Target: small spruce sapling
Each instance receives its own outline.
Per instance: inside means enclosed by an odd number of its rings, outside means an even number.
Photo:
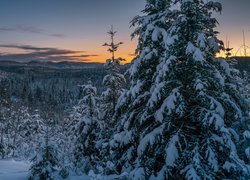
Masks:
[[[82,86],[83,90],[83,98],[79,102],[74,108],[73,116],[74,118],[74,122],[72,126],[73,133],[75,137],[73,154],[74,158],[74,163],[76,167],[78,172],[88,173],[90,170],[94,170],[97,168],[99,151],[96,147],[96,142],[100,135],[100,124],[98,118],[99,111],[97,105],[97,92],[96,88],[92,86],[91,82],[88,83],[90,84]]]
[[[55,147],[53,142],[49,140],[49,131],[47,126],[46,134],[44,140],[40,145],[39,149],[37,153],[32,160],[31,159],[32,164],[30,168],[30,172],[29,179],[32,180],[51,180],[56,179],[55,177],[55,173],[60,166],[59,165],[59,161],[57,157],[57,151]]]
[[[114,37],[117,32],[113,30],[113,26],[110,31],[107,33],[109,34],[111,39],[111,43],[106,43],[102,46],[106,46],[109,48],[108,50],[112,55],[111,59],[107,59],[105,65],[104,65],[106,69],[108,74],[103,78],[103,84],[106,88],[106,89],[102,94],[101,98],[102,102],[101,103],[102,119],[104,119],[107,124],[111,123],[112,116],[114,115],[115,109],[118,99],[123,92],[124,90],[123,88],[126,82],[126,80],[122,74],[120,72],[120,62],[126,60],[122,58],[117,58],[115,57],[115,53],[118,49],[121,44],[123,44],[122,42],[116,43],[114,41]]]

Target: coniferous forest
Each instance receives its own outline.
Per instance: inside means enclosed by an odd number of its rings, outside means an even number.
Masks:
[[[235,58],[228,56],[222,57],[217,54],[225,50],[225,43],[218,38],[217,28],[220,24],[214,15],[223,12],[223,4],[213,0],[146,0],[146,4],[140,16],[135,16],[131,22],[134,31],[130,36],[137,40],[136,54],[131,63],[127,63],[124,58],[117,55],[123,43],[119,41],[119,33],[112,26],[106,35],[108,40],[103,46],[107,49],[110,55],[105,64],[97,63],[63,62],[59,63],[30,61],[25,63],[6,61],[0,61],[0,162],[11,160],[27,163],[29,167],[25,177],[30,180],[69,179],[113,179],[144,180],[185,179],[189,180],[212,179],[250,179],[250,82],[249,78],[250,70],[249,61]]]

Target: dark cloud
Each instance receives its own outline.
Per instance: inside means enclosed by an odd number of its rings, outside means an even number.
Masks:
[[[0,53],[0,60],[6,60],[23,62],[36,61],[80,61],[89,60],[89,58],[94,57],[99,55],[91,54],[82,54],[86,52],[82,51],[77,51],[61,49],[56,48],[38,47],[27,45],[0,45],[0,48],[3,48],[20,49],[25,51],[22,53]]]
[[[16,26],[8,26],[0,27],[0,32],[18,32],[27,33],[38,34],[45,35],[53,37],[62,38],[67,37],[66,35],[58,33],[49,33],[43,29],[38,28],[33,26],[15,25]]]
[[[31,26],[16,25],[16,26],[0,27],[0,31],[13,31],[26,32],[31,33],[40,34],[44,33],[44,30]]]
[[[68,36],[64,34],[63,34],[48,34],[49,36],[59,38],[64,38]]]
[[[29,45],[23,45],[9,44],[0,44],[0,47],[7,48],[13,48],[25,50],[34,51],[44,51],[53,49],[55,48],[48,48],[36,47]]]
[[[83,55],[71,56],[72,57],[78,58],[85,57],[91,57],[89,56],[93,57],[96,57],[100,55],[96,55],[92,54],[94,55]]]
[[[132,57],[136,56],[136,53],[130,53],[132,54],[128,54],[128,56],[134,56]]]

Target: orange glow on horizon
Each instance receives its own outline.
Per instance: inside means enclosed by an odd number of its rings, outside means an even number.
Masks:
[[[79,59],[78,62],[90,62],[105,63],[106,61],[106,60],[111,58],[111,56],[107,56],[106,54],[102,54],[100,55],[95,57],[91,57],[91,59],[87,60],[83,60]],[[125,59],[125,61],[120,62],[123,64],[130,63],[134,57],[127,54],[126,55],[124,54],[119,54],[117,53],[115,57],[118,58],[120,57]]]
[[[106,33],[102,33],[106,40],[93,38],[92,40],[84,41],[80,41],[76,39],[72,40],[62,39],[60,43],[56,41],[48,41],[44,42],[38,41],[32,45],[35,47],[46,47],[57,48],[63,50],[70,50],[75,51],[77,53],[64,55],[65,57],[70,56],[75,57],[70,61],[75,62],[94,62],[105,63],[107,59],[111,58],[111,54],[108,52],[106,47],[102,46],[103,42],[109,41],[109,37],[106,37]],[[232,51],[232,56],[244,56],[244,48],[242,47],[243,43],[242,30],[237,29],[227,34],[223,29],[218,28],[219,33],[218,38],[224,42],[226,48],[227,46],[226,40],[230,41],[229,42],[229,47],[234,49]],[[130,54],[134,54],[138,42],[135,38],[132,42],[129,37],[125,38],[122,35],[120,38],[118,33],[116,40],[124,42],[119,48],[117,52],[114,53],[116,58],[120,57],[126,59],[122,64],[130,63],[134,56]],[[2,53],[18,54],[23,54],[31,52],[20,49],[6,48],[2,48]],[[245,41],[247,52],[247,56],[250,56],[250,31],[245,31],[246,39],[246,43]],[[225,57],[225,54],[222,50],[217,56]]]

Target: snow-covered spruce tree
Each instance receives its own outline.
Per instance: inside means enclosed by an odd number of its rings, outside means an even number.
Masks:
[[[125,60],[122,58],[117,58],[115,57],[115,53],[118,49],[122,42],[116,43],[114,41],[114,37],[116,33],[117,32],[113,30],[113,26],[110,31],[107,33],[109,34],[111,39],[111,43],[106,43],[102,46],[106,46],[109,48],[108,50],[112,55],[111,59],[107,59],[105,65],[104,65],[106,69],[108,74],[104,77],[103,82],[103,84],[106,88],[106,90],[102,93],[101,98],[101,111],[102,117],[105,121],[105,123],[109,124],[114,114],[115,109],[117,102],[118,99],[124,90],[123,89],[124,86],[126,82],[126,80],[122,74],[120,72],[120,62]]]
[[[246,114],[243,114],[245,118],[244,121],[243,127],[239,126],[235,126],[241,131],[245,131],[243,133],[243,140],[240,141],[240,149],[239,154],[243,156],[250,165],[250,106],[249,85],[248,76],[247,72],[244,71],[242,75],[243,75],[243,79],[239,79],[237,82],[239,85],[240,83],[243,90],[240,91],[240,93],[244,96],[246,104],[245,105],[246,110]],[[238,125],[237,123],[236,125]]]
[[[59,173],[61,176],[61,177],[65,178],[69,175],[69,171],[72,166],[72,162],[73,162],[72,158],[73,158],[71,153],[72,153],[73,142],[71,141],[71,137],[68,130],[69,130],[68,127],[69,120],[67,116],[67,118],[62,117],[62,118],[57,125],[52,125],[53,136],[53,140],[56,144],[56,146],[59,151],[58,152],[58,158],[60,162],[61,166],[61,169]]]
[[[242,116],[241,121],[234,121],[233,126],[235,130],[236,130],[240,137],[238,139],[237,137],[238,144],[237,142],[238,148],[238,155],[243,159],[249,164],[250,164],[250,113],[249,115],[250,109],[250,102],[248,96],[248,92],[247,88],[248,84],[245,73],[241,72],[237,69],[234,67],[237,67],[238,63],[237,59],[233,58],[226,57],[226,61],[228,62],[228,66],[224,64],[224,70],[225,68],[227,72],[230,72],[230,79],[227,79],[235,86],[231,86],[228,90],[232,92],[229,93],[233,94],[238,95],[236,94],[241,94],[241,99],[240,103],[241,103]]]
[[[46,128],[44,120],[40,115],[40,112],[37,110],[33,111],[35,112],[30,113],[30,114],[22,123],[20,127],[21,129],[21,135],[23,138],[22,150],[19,151],[23,151],[23,155],[25,158],[29,158],[34,156],[37,153],[36,150],[37,147],[44,137]]]
[[[9,121],[10,119],[9,117],[11,113],[11,109],[10,107],[6,107],[2,106],[1,101],[0,103],[1,108],[0,111],[0,155],[2,159],[7,158],[5,157],[9,155],[9,146],[10,142],[8,137],[9,131],[10,128],[8,128],[10,123]]]
[[[97,139],[99,139],[100,126],[98,118],[98,113],[99,113],[97,105],[97,95],[96,97],[97,92],[96,88],[89,83],[88,85],[83,85],[83,96],[84,96],[74,108],[73,116],[73,121],[74,121],[72,129],[75,137],[73,154],[74,158],[74,163],[78,172],[88,173],[89,171],[96,168],[96,163],[98,159],[99,149],[96,148],[95,144]]]
[[[50,180],[57,179],[54,174],[57,169],[60,165],[59,161],[57,157],[57,151],[55,147],[54,146],[54,142],[49,139],[49,135],[48,128],[47,126],[46,134],[44,140],[40,145],[38,152],[36,154],[32,159],[32,164],[30,168],[29,180]]]
[[[171,0],[167,1],[159,0],[148,0],[144,10],[145,16],[136,16],[132,21],[133,26],[138,26],[132,36],[133,37],[138,36],[137,57],[133,60],[132,65],[129,71],[131,83],[130,88],[127,92],[123,93],[119,99],[117,108],[113,118],[116,119],[116,132],[113,139],[111,141],[110,145],[113,151],[111,151],[111,158],[116,166],[114,170],[118,173],[125,171],[133,171],[135,161],[137,157],[137,149],[140,139],[140,135],[144,129],[139,127],[143,120],[142,113],[146,112],[145,108],[151,96],[151,88],[154,84],[154,79],[157,68],[161,61],[164,61],[167,43],[165,40],[167,30],[170,26],[176,14],[170,10],[170,6]],[[145,122],[144,126],[146,125],[154,127],[155,125],[149,122]]]
[[[16,102],[14,103],[16,103],[13,108],[11,114],[11,120],[10,125],[11,123],[11,128],[9,129],[12,129],[10,133],[12,136],[12,152],[11,154],[12,158],[16,158],[17,157],[21,158],[25,158],[25,157],[24,153],[26,152],[24,148],[28,146],[25,138],[26,138],[24,134],[23,135],[24,128],[23,130],[23,125],[29,118],[30,120],[30,115],[28,111],[28,108],[23,106]]]
[[[128,171],[132,179],[184,179],[212,179],[249,177],[249,168],[239,157],[237,153],[237,142],[241,136],[234,124],[242,122],[245,111],[242,95],[237,91],[239,87],[236,82],[233,70],[224,59],[215,59],[215,54],[221,49],[222,43],[217,38],[217,33],[214,29],[218,23],[212,16],[212,11],[221,11],[221,3],[210,1],[206,3],[202,0],[181,0],[177,1],[155,0],[148,0],[146,7],[146,16],[136,18],[134,22],[140,26],[136,31],[139,36],[139,53],[130,70],[132,82],[130,90],[121,97],[115,117],[118,118],[117,131],[110,143],[114,151],[111,158],[118,173]],[[171,4],[172,10],[168,10]]]
[[[105,65],[104,65],[108,74],[103,78],[103,85],[105,86],[106,90],[102,93],[101,97],[100,106],[100,118],[102,123],[101,136],[97,143],[97,147],[102,150],[100,152],[101,162],[102,166],[107,168],[104,168],[104,172],[100,172],[100,173],[107,174],[109,173],[109,158],[110,148],[108,144],[110,137],[112,133],[113,126],[115,122],[111,120],[114,114],[118,99],[123,92],[125,92],[123,88],[126,82],[124,75],[120,73],[120,65],[121,61],[124,61],[124,59],[115,57],[115,53],[118,49],[122,42],[116,43],[114,42],[114,38],[116,33],[117,32],[113,30],[113,25],[108,33],[110,35],[111,41],[110,43],[106,43],[102,46],[106,46],[109,48],[108,50],[112,55],[111,59],[107,59]]]

